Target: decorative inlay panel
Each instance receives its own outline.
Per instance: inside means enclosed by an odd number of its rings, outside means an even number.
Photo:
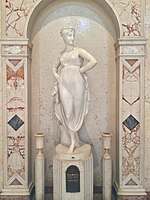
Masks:
[[[126,185],[130,185],[134,186],[137,185],[131,178],[126,184]]]
[[[122,167],[123,173],[123,180],[131,174],[135,176],[135,177],[139,179],[140,177],[140,154],[139,150],[140,140],[139,130],[140,126],[139,125],[130,132],[127,130],[125,126],[123,126],[123,130],[124,132],[122,140],[123,152],[123,159],[122,163],[123,169]]]
[[[122,89],[123,87],[122,96],[122,107],[123,111],[122,118],[123,116],[122,128],[123,132],[122,139],[122,151],[123,155],[122,160],[122,177],[124,181],[130,174],[131,174],[140,180],[140,70],[141,60],[136,58],[124,58],[126,59],[122,59]],[[127,182],[129,182],[128,179]]]
[[[123,124],[131,131],[140,123],[131,115],[124,121],[123,120]]]
[[[25,113],[26,109],[25,108],[25,88],[24,71],[25,61],[23,58],[19,57],[11,58],[13,57],[7,57],[9,58],[5,58],[5,63],[6,83],[5,81],[6,87],[6,110],[7,116],[6,114],[7,120],[7,166],[7,185],[21,185],[25,183],[25,158],[26,160],[25,151]]]
[[[14,60],[10,59],[9,58],[9,62],[10,62],[14,65],[12,66],[17,66],[21,60],[19,59],[12,59]]]
[[[14,177],[16,178],[15,180],[19,177],[19,180],[21,176],[24,180],[25,176],[25,149],[24,144],[25,136],[23,136],[20,132],[20,135],[18,136],[12,135],[8,135],[8,168],[8,178]],[[18,181],[19,182],[15,181],[15,182],[15,186],[18,182],[19,183],[19,185],[21,184],[18,179]]]
[[[22,67],[16,71],[14,73],[14,69],[13,71],[10,67],[7,66],[7,82],[9,86],[13,89],[13,87],[16,91],[19,86],[20,86],[20,87],[24,85],[24,68]]]
[[[12,118],[11,119],[8,123],[16,132],[24,123],[24,122],[20,119],[21,118],[16,115]]]
[[[16,178],[12,183],[11,185],[21,185],[21,184]]]
[[[27,39],[19,40],[10,39],[6,39],[1,41],[2,57],[2,66],[3,88],[4,86],[3,95],[3,126],[4,150],[3,154],[4,156],[3,171],[4,177],[3,188],[1,192],[2,199],[8,198],[13,199],[25,199],[23,198],[29,199],[30,189],[28,188],[32,187],[32,183],[31,172],[29,166],[30,155],[28,154],[28,150],[30,153],[30,147],[28,143],[30,135],[27,133],[31,127],[27,126],[28,122],[28,104],[29,102],[27,94],[28,94],[27,81],[27,63],[30,70],[30,61],[29,57],[31,52],[31,43]],[[16,2],[14,0],[14,5]],[[10,2],[13,3],[13,1]]]
[[[7,46],[7,45],[2,48],[2,53],[5,54],[16,54],[14,55],[18,54],[22,54],[26,52],[25,48],[23,47],[25,46],[19,45],[20,46],[13,45]]]

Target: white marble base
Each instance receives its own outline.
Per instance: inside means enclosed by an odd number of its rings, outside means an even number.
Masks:
[[[76,149],[75,150],[72,154],[67,154],[68,148],[63,146],[64,145],[59,144],[56,148],[56,154],[53,161],[53,178],[54,192],[53,194],[54,200],[93,200],[93,158],[90,145],[86,144]],[[80,173],[80,192],[70,193],[72,192],[66,192],[66,172],[69,166],[75,166],[79,169]]]

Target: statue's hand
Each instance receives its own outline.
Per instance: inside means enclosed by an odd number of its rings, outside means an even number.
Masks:
[[[55,72],[55,77],[59,83],[59,78],[60,76],[56,73]]]
[[[58,92],[58,82],[56,82],[54,86],[54,88],[52,92],[52,96],[55,96]]]
[[[80,73],[83,74],[84,74],[84,72],[82,68],[80,68]]]

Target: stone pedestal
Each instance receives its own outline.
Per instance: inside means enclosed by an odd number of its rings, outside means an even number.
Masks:
[[[45,186],[44,181],[44,156],[42,152],[44,145],[44,138],[45,134],[43,133],[37,133],[36,135],[35,133],[36,141],[36,148],[38,151],[38,152],[35,159],[35,200],[44,200],[44,190]]]
[[[102,173],[103,181],[103,200],[111,200],[112,186],[112,161],[111,156],[109,151],[111,147],[111,137],[112,137],[111,133],[103,133],[103,142],[104,152],[102,160],[102,169],[103,169],[102,171],[103,175]]]
[[[90,145],[86,144],[76,149],[75,150],[72,154],[67,154],[68,148],[60,144],[56,147],[56,154],[54,158],[53,169],[53,178],[54,192],[53,197],[54,195],[54,200],[80,200],[93,200],[93,158]]]
[[[102,163],[103,171],[103,200],[111,200],[111,193],[112,189],[111,191],[112,185],[112,163],[111,159],[107,159],[103,157]]]

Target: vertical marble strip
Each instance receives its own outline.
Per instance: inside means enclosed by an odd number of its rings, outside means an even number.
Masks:
[[[137,191],[140,198],[145,198],[146,193],[143,184],[143,176],[144,178],[143,169],[143,163],[144,153],[143,149],[144,143],[144,120],[143,116],[144,110],[144,105],[143,107],[144,99],[143,95],[144,93],[144,69],[145,47],[146,43],[145,40],[131,40],[121,39],[116,46],[118,55],[117,59],[118,61],[118,67],[119,71],[118,76],[119,81],[118,90],[119,91],[118,96],[118,131],[119,129],[118,136],[119,147],[118,150],[119,151],[118,158],[118,163],[119,169],[118,174],[118,178],[117,182],[115,186],[117,191],[118,196],[128,196],[137,195]]]
[[[139,59],[135,59],[131,58],[133,59],[125,59],[123,60],[122,69],[123,74],[122,79],[122,97],[123,95],[122,102],[122,112],[123,110],[122,117],[123,124],[122,127],[123,130],[122,145],[123,158],[122,163],[122,170],[123,178],[122,176],[123,182],[129,175],[133,175],[140,180],[140,147],[139,149],[140,143],[140,122],[139,124],[140,118],[139,114],[140,112],[140,61],[137,60]]]
[[[11,59],[11,58],[6,60],[6,77],[7,89],[6,93],[7,113],[7,124],[8,122],[7,129],[7,154],[8,158],[7,163],[7,181],[10,182],[10,185],[14,183],[13,179],[17,180],[17,174],[20,178],[20,182],[19,180],[18,183],[20,186],[21,184],[25,178],[25,131],[24,127],[25,115],[24,111],[25,111],[24,99],[25,99],[24,95],[25,91],[24,84],[24,63],[22,59]],[[17,181],[15,181],[16,185]]]
[[[2,84],[3,80],[2,82],[2,78],[0,78],[0,190],[2,189],[3,185],[3,169],[2,171],[3,167],[3,133],[2,135],[3,131],[3,125],[2,127],[3,121],[3,103],[2,98],[3,100]],[[2,75],[2,66],[0,63],[0,73],[0,77],[4,77]],[[1,44],[0,42],[0,55],[1,55],[2,51]],[[2,60],[1,56],[0,57],[0,62],[1,64],[2,62]],[[0,5],[1,7],[1,2]]]
[[[84,190],[85,196],[87,200],[92,200],[93,198],[93,157],[92,155],[86,159],[84,163]]]
[[[3,153],[4,166],[3,170],[4,172],[4,184],[1,195],[3,196],[12,194],[17,195],[24,195],[29,196],[31,187],[33,186],[30,176],[30,163],[28,163],[29,157],[28,150],[29,152],[31,147],[28,146],[28,129],[29,131],[28,118],[29,100],[28,85],[27,83],[30,78],[30,74],[26,72],[30,69],[28,61],[28,57],[31,56],[26,52],[30,52],[31,46],[27,40],[18,41],[10,40],[3,40],[2,43],[3,70],[3,125],[4,129],[3,133],[4,143],[4,155]]]

